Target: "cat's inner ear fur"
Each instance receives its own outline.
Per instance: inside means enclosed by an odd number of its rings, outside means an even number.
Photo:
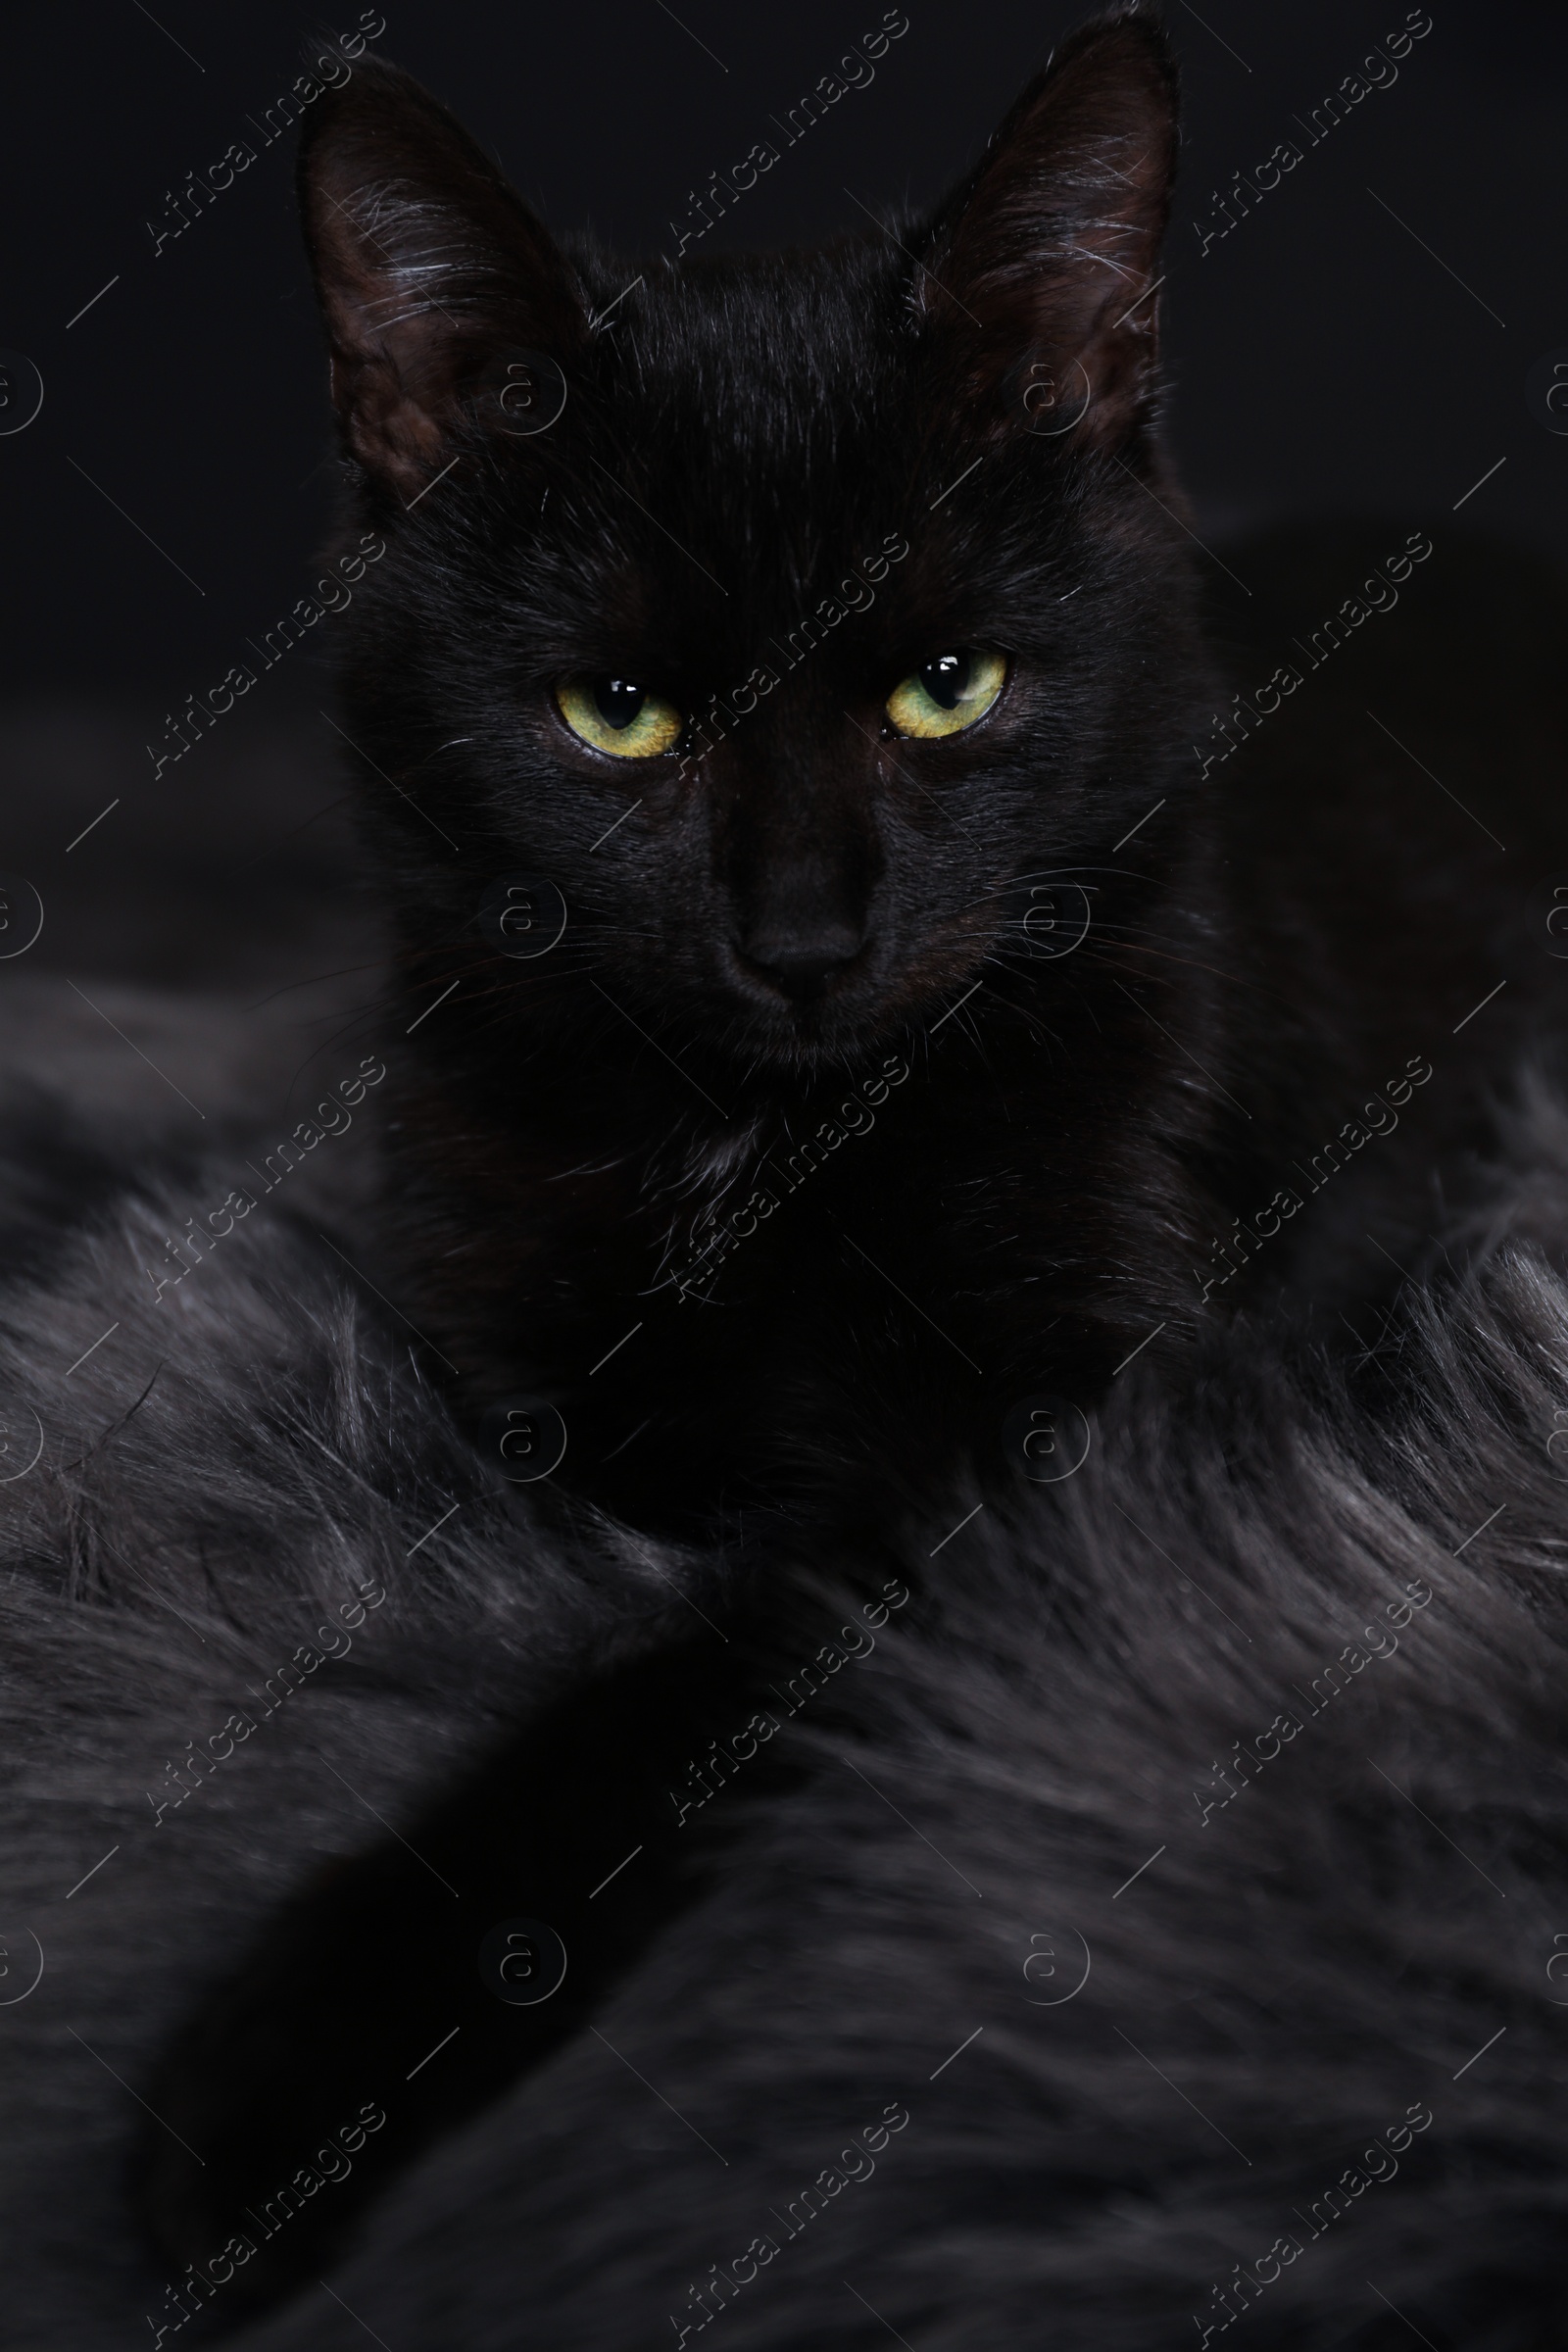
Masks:
[[[300,212],[330,345],[332,395],[351,456],[410,503],[447,461],[445,448],[465,407],[483,421],[485,372],[505,371],[509,353],[533,352],[566,372],[588,337],[587,312],[570,270],[547,233],[462,126],[408,75],[368,60],[316,110],[300,153]]]
[[[978,405],[988,425],[1107,448],[1124,439],[1146,410],[1155,379],[1159,253],[1168,215],[1179,139],[1174,61],[1153,12],[1139,6],[1087,25],[1063,45],[1001,124],[979,166],[938,216],[928,237],[914,291],[948,389],[967,405]]]

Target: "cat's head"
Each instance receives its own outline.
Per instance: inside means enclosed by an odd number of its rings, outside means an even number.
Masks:
[[[346,617],[345,698],[411,985],[464,977],[439,1024],[543,1028],[572,1051],[624,1013],[691,1065],[755,1070],[845,1059],[936,1017],[983,973],[1001,988],[1037,985],[1028,893],[1069,886],[1114,923],[1100,883],[1112,843],[1163,794],[1180,821],[1195,652],[1185,550],[1157,442],[1156,284],[1177,144],[1174,70],[1153,11],[1138,5],[1097,20],[1061,47],[937,215],[802,251],[628,262],[544,230],[458,123],[403,74],[368,62],[316,111],[300,160],[307,235],[327,328],[355,526],[386,541]],[[549,956],[515,956],[476,910],[496,876],[538,876],[564,900],[567,930]]]

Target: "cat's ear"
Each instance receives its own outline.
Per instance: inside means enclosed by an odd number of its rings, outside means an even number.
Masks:
[[[1179,139],[1175,65],[1155,9],[1136,4],[1082,26],[1058,51],[1006,116],[974,172],[943,208],[929,233],[914,290],[951,390],[981,409],[990,424],[1106,448],[1125,438],[1145,412],[1155,382],[1157,260],[1168,215]]]
[[[510,405],[552,397],[544,377],[584,347],[589,334],[585,301],[552,239],[463,127],[408,74],[368,58],[341,88],[324,96],[311,116],[299,156],[299,192],[306,241],[330,342],[332,394],[348,450],[410,504],[447,462],[447,446],[464,411],[481,416],[500,398]],[[519,352],[537,355],[537,368],[507,358]],[[491,421],[514,430],[502,408]]]

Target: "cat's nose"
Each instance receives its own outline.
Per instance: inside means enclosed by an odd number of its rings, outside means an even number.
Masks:
[[[836,974],[853,962],[864,944],[864,933],[841,921],[827,921],[809,928],[762,926],[751,932],[740,942],[743,958],[754,970],[793,1001],[804,1002],[821,993]]]

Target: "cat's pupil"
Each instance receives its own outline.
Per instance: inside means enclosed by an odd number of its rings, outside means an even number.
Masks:
[[[958,650],[942,654],[922,664],[917,673],[922,686],[929,697],[940,709],[949,710],[955,709],[970,682],[971,659],[967,651]]]
[[[598,710],[607,724],[620,731],[629,727],[637,717],[646,700],[645,691],[630,681],[620,678],[603,678],[594,681],[592,690]]]

